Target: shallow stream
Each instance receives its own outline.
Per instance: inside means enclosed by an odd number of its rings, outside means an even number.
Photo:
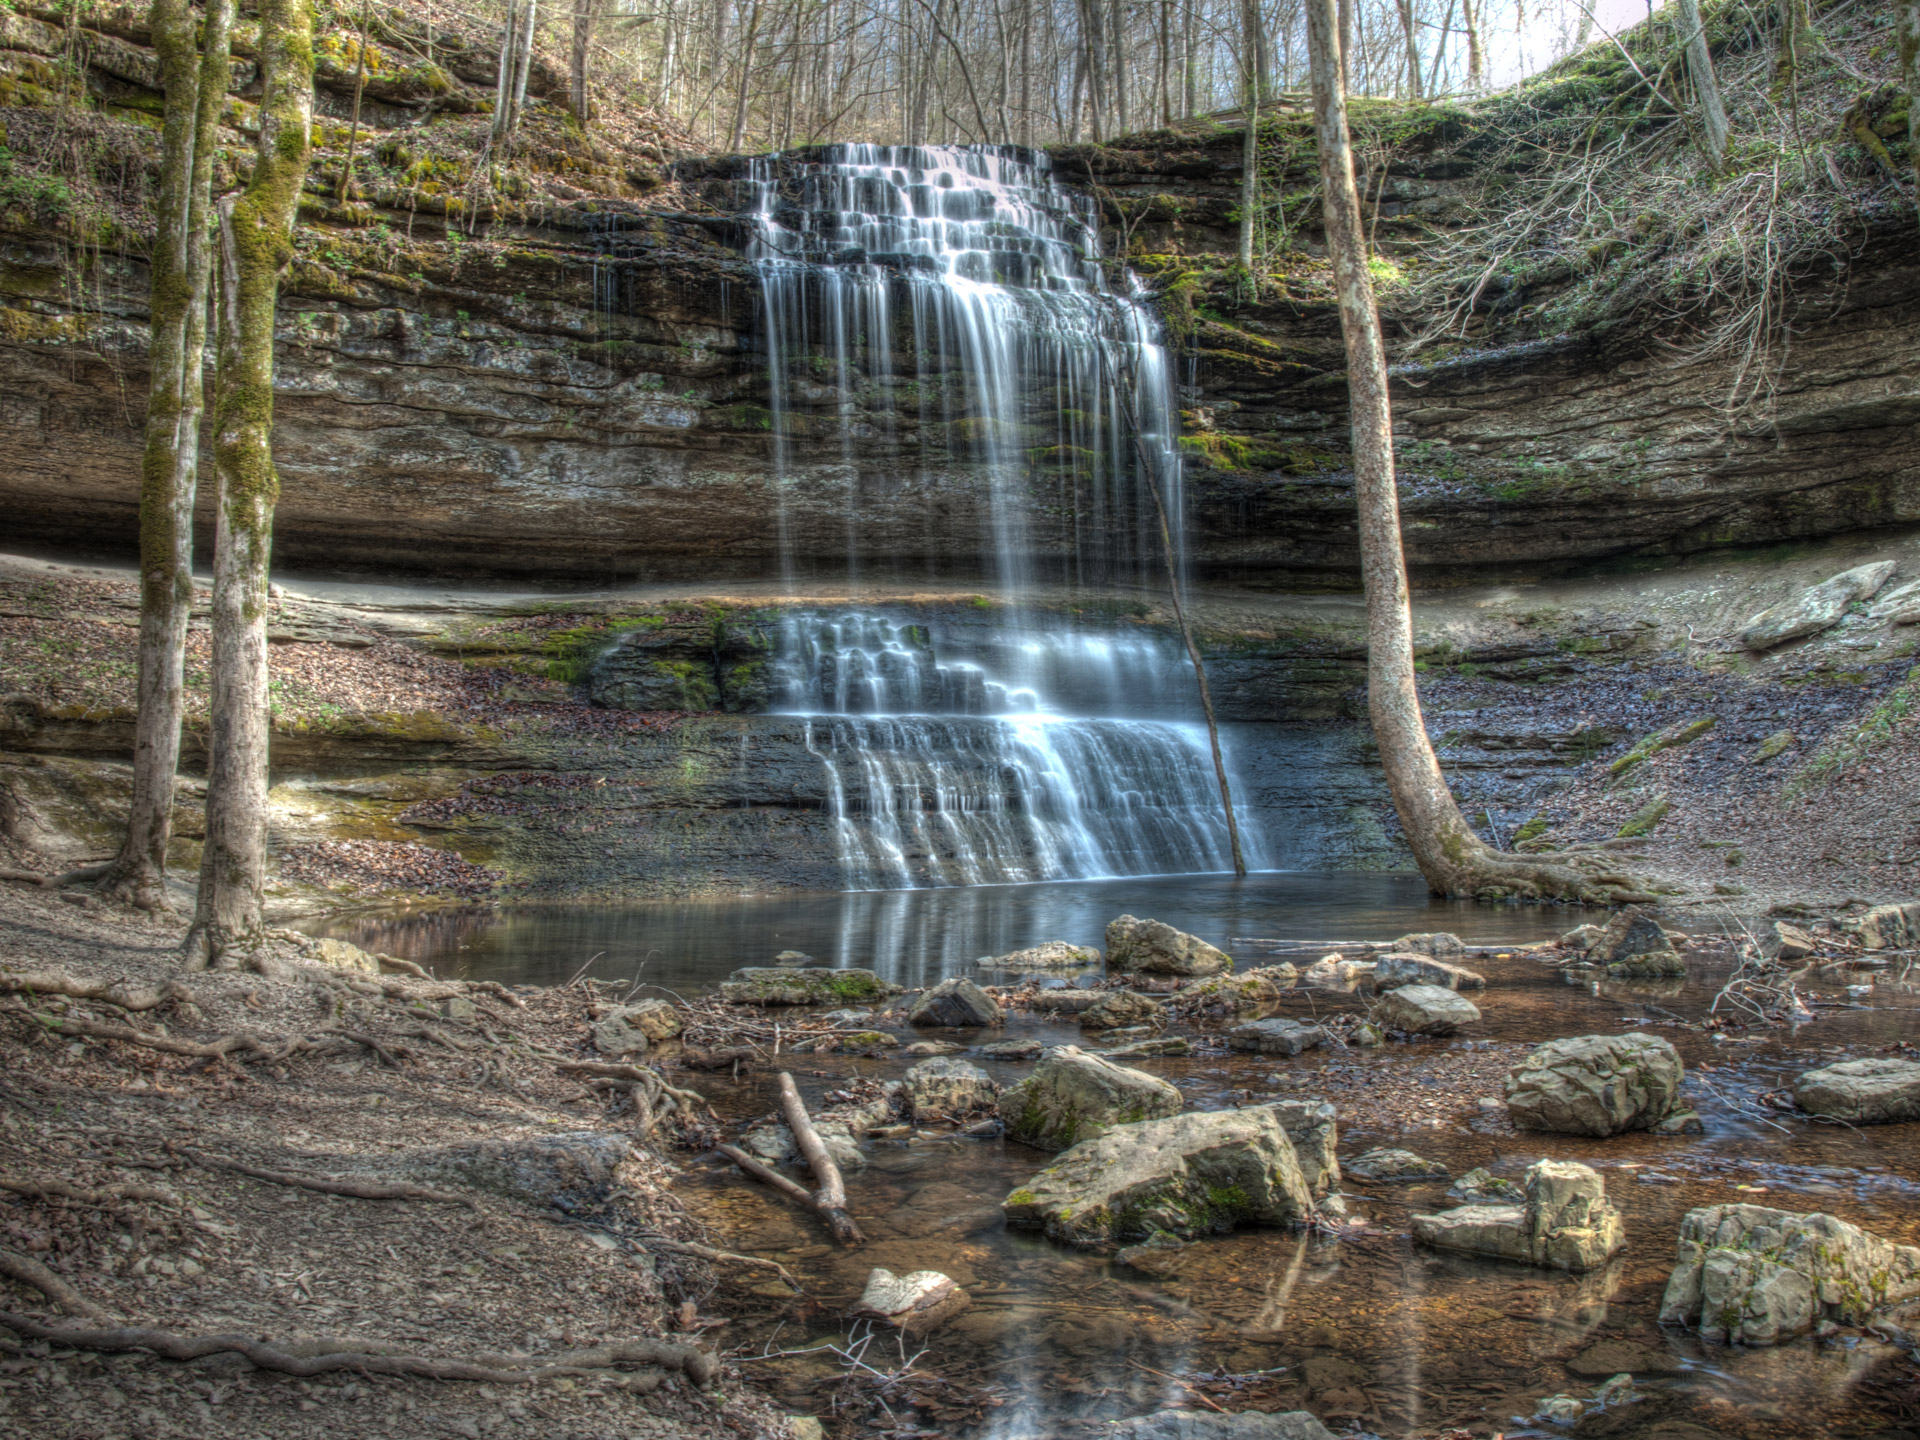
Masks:
[[[794,1409],[823,1414],[838,1399],[894,1431],[1008,1440],[1098,1433],[1100,1422],[1161,1408],[1310,1409],[1333,1427],[1377,1434],[1644,1436],[1670,1440],[1915,1436],[1920,1430],[1913,1366],[1879,1338],[1849,1334],[1753,1352],[1703,1344],[1654,1324],[1681,1217],[1693,1206],[1740,1201],[1837,1215],[1901,1243],[1920,1243],[1920,1160],[1912,1126],[1815,1126],[1754,1103],[1812,1065],[1916,1040],[1920,983],[1894,970],[1849,996],[1864,974],[1816,983],[1815,1020],[1797,1026],[1714,1034],[1698,1028],[1729,967],[1696,952],[1688,980],[1568,984],[1554,968],[1521,957],[1471,961],[1488,976],[1483,1022],[1458,1038],[1279,1058],[1227,1053],[1216,1041],[1225,1019],[1192,1031],[1193,1057],[1132,1062],[1175,1083],[1203,1110],[1288,1095],[1329,1099],[1339,1108],[1342,1160],[1379,1145],[1402,1145],[1462,1173],[1478,1165],[1513,1180],[1542,1155],[1596,1166],[1626,1220],[1629,1248],[1605,1270],[1581,1276],[1424,1250],[1408,1238],[1410,1215],[1447,1207],[1446,1184],[1343,1184],[1366,1229],[1337,1239],[1263,1230],[1200,1241],[1137,1268],[1005,1229],[997,1205],[1048,1158],[1021,1146],[930,1131],[865,1144],[868,1166],[848,1176],[850,1206],[870,1240],[861,1250],[835,1251],[814,1219],[717,1162],[694,1167],[685,1194],[725,1247],[777,1259],[803,1277],[806,1299],[765,1282],[765,1309],[735,1315],[713,1338],[747,1354],[859,1342],[842,1317],[874,1267],[941,1270],[972,1293],[972,1306],[923,1343],[914,1381],[883,1391],[893,1422],[831,1349],[752,1364]],[[1295,875],[922,892],[360,923],[342,934],[473,977],[560,981],[598,948],[595,970],[690,988],[791,947],[832,963],[866,963],[909,985],[972,969],[972,959],[1050,937],[1098,944],[1101,924],[1124,908],[1205,935],[1385,939],[1415,928],[1520,940],[1565,927],[1566,913],[1428,905],[1416,880]],[[1495,1098],[1505,1072],[1535,1044],[1554,1037],[1632,1029],[1668,1037],[1689,1065],[1685,1093],[1706,1123],[1703,1136],[1592,1139],[1515,1132]],[[898,1078],[910,1060],[810,1054],[793,1060],[810,1103],[853,1077]],[[1620,1371],[1633,1373],[1641,1400],[1588,1414],[1571,1429],[1531,1418],[1544,1396],[1585,1396]],[[700,1077],[700,1087],[732,1119],[771,1111],[767,1075]],[[1011,1014],[1002,1032],[950,1035],[967,1046],[1014,1036],[1092,1045],[1075,1026]],[[1274,1013],[1304,1015],[1361,1006],[1361,997],[1319,991],[1290,996]],[[901,1365],[892,1337],[875,1337],[860,1354],[879,1372]],[[970,1056],[1005,1084],[1031,1068]]]

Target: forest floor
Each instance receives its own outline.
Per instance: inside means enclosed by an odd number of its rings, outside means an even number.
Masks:
[[[0,1431],[47,1440],[167,1440],[171,1437],[539,1437],[543,1438],[793,1436],[789,1423],[724,1365],[702,1386],[678,1363],[692,1346],[707,1358],[737,1283],[767,1283],[765,1271],[701,1258],[702,1227],[673,1196],[675,1168],[560,1063],[591,1055],[585,989],[489,989],[299,966],[286,979],[236,973],[178,974],[179,923],[67,902],[80,897],[4,886],[0,903],[0,1275],[35,1261],[76,1292],[64,1316],[34,1289],[0,1279],[0,1308],[57,1329],[139,1325],[181,1336],[237,1334],[304,1358],[343,1350],[476,1361],[499,1370],[492,1380],[378,1373],[382,1358],[313,1376],[274,1372],[225,1349],[188,1361],[0,1334]],[[184,980],[190,992],[150,1008],[31,992],[22,977],[50,972],[144,989]],[[164,1044],[246,1034],[262,1041],[220,1059],[177,1054],[106,1034],[113,1027]],[[322,1176],[420,1188],[441,1199],[347,1197],[293,1183]],[[649,1339],[665,1345],[617,1363],[577,1351]],[[582,1367],[529,1382],[520,1376],[541,1364]]]

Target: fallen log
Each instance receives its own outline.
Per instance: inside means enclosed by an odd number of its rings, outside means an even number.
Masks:
[[[842,1175],[815,1129],[791,1074],[782,1070],[777,1077],[783,1112],[800,1150],[814,1174],[818,1186],[814,1199],[816,1208],[826,1221],[836,1241],[848,1245],[864,1244],[864,1237],[846,1208],[846,1193]]]

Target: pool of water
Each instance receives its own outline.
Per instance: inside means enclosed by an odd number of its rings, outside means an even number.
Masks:
[[[1581,912],[1551,907],[1495,906],[1433,899],[1417,875],[1262,873],[1243,879],[1211,875],[939,889],[795,894],[772,897],[594,906],[477,907],[401,915],[368,915],[327,922],[320,931],[436,967],[442,975],[513,982],[562,983],[580,971],[602,978],[633,978],[682,992],[710,985],[740,966],[768,964],[782,950],[804,951],[825,966],[865,966],[902,985],[917,986],[972,969],[975,960],[1054,939],[1100,947],[1107,922],[1123,913],[1160,919],[1224,947],[1235,937],[1387,939],[1412,931],[1451,930],[1468,939],[1522,940],[1551,937],[1579,922]]]

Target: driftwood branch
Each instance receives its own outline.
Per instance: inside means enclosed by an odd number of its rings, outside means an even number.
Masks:
[[[782,1108],[799,1149],[813,1172],[818,1186],[814,1199],[815,1207],[826,1221],[836,1241],[848,1245],[864,1244],[864,1237],[846,1208],[846,1194],[843,1178],[815,1128],[791,1075],[783,1070],[777,1077]]]
[[[291,1172],[269,1169],[183,1149],[180,1153],[203,1168],[229,1171],[268,1182],[354,1198],[377,1200],[411,1200],[438,1203],[461,1204],[478,1208],[470,1197],[410,1184],[328,1179]]]
[[[122,980],[85,980],[57,972],[24,971],[0,974],[0,991],[31,995],[57,995],[71,998],[102,1001],[128,1011],[147,1011],[167,1004],[198,1005],[198,998],[191,989],[176,980],[155,988],[132,988]]]
[[[147,1327],[84,1329],[48,1326],[21,1315],[0,1311],[0,1326],[26,1338],[74,1348],[111,1352],[142,1349],[180,1362],[227,1351],[240,1354],[259,1368],[306,1378],[341,1371],[521,1385],[550,1377],[602,1374],[620,1364],[653,1366],[680,1371],[697,1385],[707,1386],[719,1369],[714,1354],[694,1347],[653,1340],[629,1341],[560,1354],[541,1364],[528,1364],[522,1357],[486,1355],[467,1360],[385,1353],[370,1348],[345,1348],[330,1353],[300,1354],[240,1335],[185,1336]],[[302,1352],[319,1348],[303,1343]],[[344,1348],[355,1342],[337,1341]]]
[[[0,1274],[40,1290],[51,1301],[67,1312],[89,1320],[106,1321],[112,1317],[42,1264],[11,1250],[0,1248]]]
[[[814,1196],[802,1186],[735,1146],[721,1143],[716,1149],[749,1175],[809,1209],[818,1209]]]

